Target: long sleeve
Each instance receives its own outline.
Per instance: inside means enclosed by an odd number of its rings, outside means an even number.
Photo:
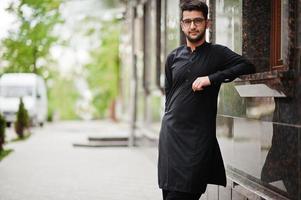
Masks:
[[[164,86],[165,92],[165,112],[167,111],[167,107],[169,99],[170,99],[169,95],[172,87],[172,73],[171,68],[173,60],[173,55],[171,54],[170,53],[167,57],[165,65],[165,88]]]
[[[166,60],[165,67],[165,85],[164,90],[165,88],[165,93],[166,97],[167,97],[169,93],[172,86],[172,74],[171,69],[172,61],[173,57],[172,54],[169,54]]]
[[[218,71],[210,75],[209,74],[209,79],[212,85],[215,85],[220,84],[224,82],[230,82],[232,81],[239,76],[242,75],[248,74],[255,73],[255,68],[253,64],[243,57],[232,51],[229,48],[221,46],[221,49],[219,49],[218,54],[218,59],[220,59],[219,63],[220,63],[218,70]]]

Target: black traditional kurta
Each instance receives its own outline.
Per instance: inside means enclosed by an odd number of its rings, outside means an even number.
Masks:
[[[196,193],[201,191],[204,185],[208,183],[226,186],[226,179],[224,166],[218,143],[216,137],[216,124],[217,102],[218,93],[222,82],[228,82],[233,80],[240,75],[246,74],[254,72],[254,66],[241,56],[235,53],[226,47],[205,42],[205,43],[197,47],[195,51],[191,52],[190,48],[184,45],[174,50],[168,55],[165,68],[166,77],[165,82],[166,101],[165,106],[165,112],[162,122],[160,134],[159,145],[158,174],[159,187],[166,190]],[[196,78],[202,76],[208,76],[212,84],[203,90],[194,92],[192,89],[192,84]]]

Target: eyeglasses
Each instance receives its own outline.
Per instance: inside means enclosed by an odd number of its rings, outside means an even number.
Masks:
[[[182,20],[182,22],[185,27],[189,27],[191,24],[192,21],[196,27],[197,26],[198,26],[202,24],[205,20],[204,18],[196,18],[192,19],[186,19]]]

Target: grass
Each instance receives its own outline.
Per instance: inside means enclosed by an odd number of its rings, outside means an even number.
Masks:
[[[3,149],[5,150],[0,151],[0,161],[3,159],[12,152],[14,151],[11,149],[6,149],[8,150]]]
[[[19,138],[19,137],[13,139],[7,142],[7,143],[14,142],[23,141],[28,139],[31,135],[32,134],[28,131],[27,130],[24,134],[24,137],[23,138]],[[1,151],[0,152],[0,161],[10,154],[10,153],[14,151],[11,149],[5,149]]]
[[[26,132],[25,131],[24,136],[23,138],[18,137],[11,140],[8,142],[14,142],[23,141],[27,139],[31,136],[31,133],[30,132]]]

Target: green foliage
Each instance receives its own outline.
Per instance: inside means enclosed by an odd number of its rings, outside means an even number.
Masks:
[[[125,0],[102,0],[103,5],[107,8],[115,8],[121,5],[121,3]]]
[[[53,121],[53,117],[54,113],[53,109],[49,107],[48,109],[47,116],[47,122],[52,122]]]
[[[8,141],[8,143],[16,142],[23,141],[27,140],[31,135],[31,133],[29,132],[25,132],[24,136],[21,138],[20,137],[12,139],[13,140]]]
[[[73,79],[69,79],[61,77],[58,73],[51,81],[51,86],[48,91],[49,105],[49,113],[52,116],[48,116],[48,120],[52,120],[53,119],[53,115],[57,115],[63,120],[67,120],[78,119],[78,118],[75,111],[75,105],[77,100],[79,96],[79,94],[76,90]]]
[[[92,91],[93,95],[93,104],[97,112],[96,117],[104,117],[108,108],[110,104],[116,97],[118,93],[119,73],[119,49],[120,23],[117,21],[112,21],[108,22],[104,22],[102,27],[101,34],[101,44],[100,48],[95,50],[91,52],[92,61],[85,66],[88,72],[87,78],[89,86]]]
[[[17,118],[15,124],[15,130],[19,138],[23,138],[24,136],[24,130],[28,128],[30,124],[29,123],[29,116],[27,111],[24,105],[22,98],[20,98],[19,108],[17,114]]]
[[[3,51],[2,59],[7,61],[8,65],[3,72],[31,72],[39,74],[42,74],[49,52],[50,47],[57,41],[57,37],[52,36],[52,29],[56,24],[61,22],[60,18],[59,7],[61,3],[61,0],[22,0],[18,1],[13,1],[7,9],[10,12],[15,15],[20,25],[17,31],[11,31],[8,37],[2,41]]]
[[[0,152],[3,151],[3,146],[5,142],[5,134],[6,122],[3,116],[0,114]]]
[[[10,149],[9,149],[7,150],[0,151],[0,162],[3,158],[4,160],[4,156],[5,157],[11,153],[12,152],[14,151]]]
[[[160,122],[161,120],[161,109],[157,109],[162,107],[161,105],[162,99],[161,101],[161,96],[151,96],[151,100],[152,120],[154,122]]]

